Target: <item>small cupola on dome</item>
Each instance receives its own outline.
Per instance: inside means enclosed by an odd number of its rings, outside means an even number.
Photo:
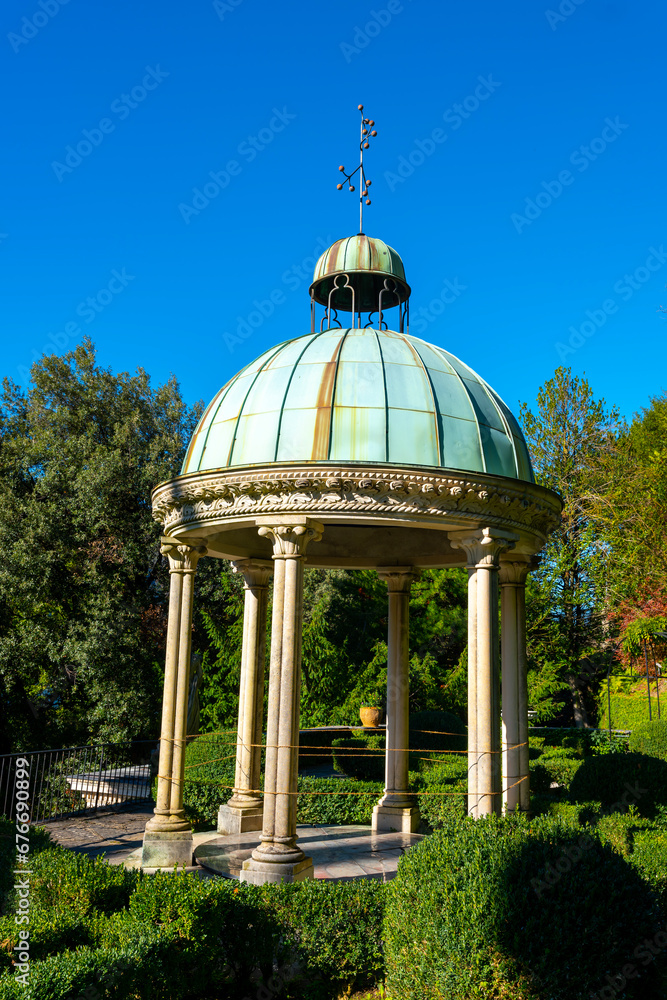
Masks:
[[[321,255],[315,267],[313,281],[309,289],[311,298],[311,331],[315,332],[317,321],[316,305],[324,306],[325,312],[319,323],[319,331],[342,327],[337,311],[352,313],[351,328],[374,327],[388,329],[383,314],[390,309],[399,307],[399,321],[395,325],[401,333],[408,328],[410,287],[407,283],[402,259],[394,249],[380,239],[367,236],[363,231],[363,204],[370,206],[369,190],[372,182],[365,173],[364,152],[377,133],[374,120],[364,117],[363,105],[358,105],[361,114],[359,165],[349,173],[342,164],[338,170],[344,174],[345,182],[336,185],[340,191],[347,185],[349,192],[355,192],[356,186],[352,183],[358,173],[359,195],[359,231],[357,235],[337,240]]]
[[[404,266],[400,255],[383,241],[361,233],[354,236],[337,240],[321,256],[317,262],[310,291],[312,299],[326,308],[355,313],[370,313],[383,311],[403,303],[410,297],[410,288],[406,281]]]

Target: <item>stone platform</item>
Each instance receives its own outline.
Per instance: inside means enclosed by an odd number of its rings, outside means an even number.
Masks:
[[[369,826],[314,826],[298,825],[297,831],[301,848],[313,859],[315,877],[321,879],[348,880],[359,878],[374,878],[387,881],[395,876],[399,857],[422,839],[424,835],[393,833],[373,834]],[[111,863],[133,868],[140,867],[144,826],[153,813],[152,803],[136,803],[123,808],[118,806],[89,815],[76,816],[40,824],[49,829],[55,841],[72,850],[92,857],[101,856]],[[243,862],[259,842],[259,831],[236,835],[220,836],[214,830],[194,832],[193,843],[196,864],[187,868],[205,878],[215,875],[238,879]]]
[[[371,878],[387,881],[395,876],[399,858],[411,847],[423,839],[423,835],[394,833],[372,833],[370,826],[314,826],[298,825],[297,830],[299,847],[313,860],[315,878],[345,881],[361,878]],[[259,831],[222,836],[210,835],[210,839],[201,840],[202,834],[198,834],[199,843],[195,850],[195,858],[199,865],[212,873],[230,878],[238,879],[243,863],[259,843]]]

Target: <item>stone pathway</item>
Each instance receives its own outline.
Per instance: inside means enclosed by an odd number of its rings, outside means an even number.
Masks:
[[[120,864],[134,851],[142,845],[145,825],[153,812],[154,806],[153,802],[139,802],[134,804],[124,804],[87,814],[78,815],[63,819],[46,821],[39,824],[49,830],[54,840],[62,846],[86,855],[90,857],[103,856],[111,863]]]

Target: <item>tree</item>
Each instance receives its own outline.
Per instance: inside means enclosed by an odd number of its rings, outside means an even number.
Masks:
[[[617,408],[607,410],[605,400],[596,400],[587,379],[573,376],[571,370],[560,367],[538,392],[535,415],[523,403],[521,411],[525,435],[533,460],[538,483],[559,492],[564,502],[561,524],[550,537],[535,577],[532,606],[533,618],[528,620],[530,665],[534,691],[538,691],[541,674],[543,694],[555,706],[556,685],[559,679],[569,694],[571,713],[577,726],[588,724],[588,699],[611,654],[606,626],[606,563],[610,548],[595,515],[600,506],[600,498],[608,495],[614,460],[618,452],[617,439],[622,427]]]
[[[608,487],[596,505],[594,514],[614,552],[614,561],[609,567],[611,594],[610,604],[616,607],[621,604],[634,609],[639,616],[653,613],[646,607],[659,595],[667,595],[667,394],[651,399],[651,405],[635,416],[630,426],[622,430],[613,464],[607,475]]]
[[[5,749],[68,745],[74,741],[115,740],[158,734],[169,571],[159,549],[160,527],[152,520],[150,494],[156,484],[176,474],[202,406],[186,407],[174,378],[154,390],[145,371],[115,374],[96,365],[94,345],[87,339],[65,356],[45,356],[32,366],[32,383],[25,392],[6,378],[0,398],[0,668],[0,729],[5,735]]]

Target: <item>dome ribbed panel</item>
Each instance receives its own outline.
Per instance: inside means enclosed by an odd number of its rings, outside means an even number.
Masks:
[[[182,473],[278,462],[361,463],[428,466],[534,481],[526,444],[517,421],[503,401],[473,370],[444,349],[401,333],[368,329],[332,329],[290,340],[272,349],[242,370],[223,387],[206,410],[189,446]]]

